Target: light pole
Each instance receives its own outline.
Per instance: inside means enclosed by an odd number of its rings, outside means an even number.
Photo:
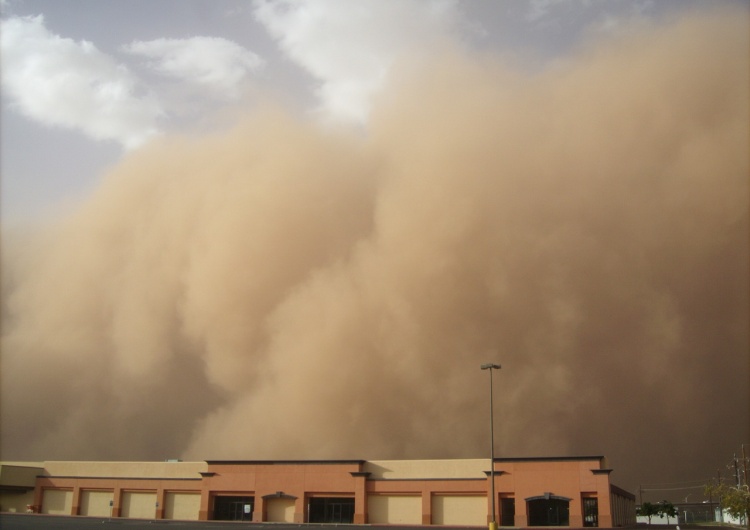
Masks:
[[[489,370],[490,378],[490,420],[491,442],[491,465],[490,470],[491,492],[492,496],[491,503],[492,514],[491,515],[491,520],[488,525],[489,530],[497,530],[496,513],[495,484],[494,477],[494,425],[493,402],[493,388],[492,373],[493,369],[501,369],[500,364],[488,363],[480,365],[482,370]]]

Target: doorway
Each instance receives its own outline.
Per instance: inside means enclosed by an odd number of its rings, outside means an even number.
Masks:
[[[529,526],[569,526],[569,499],[561,497],[549,496],[545,496],[540,498],[527,499],[528,513],[528,522]]]
[[[595,497],[583,497],[584,527],[598,527],[598,499]]]
[[[214,500],[214,520],[237,521],[252,521],[254,508],[254,497],[250,496],[216,496]]]
[[[349,524],[353,523],[354,509],[354,498],[319,497],[309,498],[309,523],[342,523]]]
[[[515,498],[509,497],[501,497],[501,526],[508,526],[512,527],[515,526]]]

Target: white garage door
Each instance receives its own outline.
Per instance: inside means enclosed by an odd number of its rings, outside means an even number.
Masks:
[[[276,498],[267,500],[267,520],[270,522],[294,522],[295,499]]]
[[[113,491],[81,490],[80,510],[80,514],[88,516],[106,517],[110,517],[110,503],[113,499]]]
[[[136,518],[151,519],[155,518],[156,510],[156,492],[133,492],[127,491],[122,493],[122,500],[121,517],[128,518]]]
[[[199,516],[201,497],[200,493],[174,492],[166,492],[165,499],[165,508],[164,517],[167,519],[190,520],[198,520]]]
[[[373,524],[422,524],[422,496],[389,495],[370,495],[368,498],[368,523]]]
[[[487,497],[483,496],[471,496],[467,495],[461,496],[437,495],[432,497],[432,523],[446,525],[486,525],[488,512]]]
[[[42,513],[47,514],[71,515],[73,492],[72,490],[67,490],[45,489],[43,494],[42,507]]]

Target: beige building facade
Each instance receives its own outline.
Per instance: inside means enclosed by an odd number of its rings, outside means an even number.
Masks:
[[[135,462],[84,462],[0,463],[0,511],[34,512],[47,514],[150,519],[254,521],[258,522],[392,524],[486,526],[491,519],[492,501],[489,459],[464,459],[456,460],[390,460]],[[586,457],[494,459],[496,522],[509,527],[555,526],[608,528],[635,525],[635,496],[609,483],[611,472],[603,456]]]

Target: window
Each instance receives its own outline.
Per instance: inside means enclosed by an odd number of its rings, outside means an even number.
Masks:
[[[543,497],[538,497],[527,499],[528,513],[528,522],[529,526],[569,526],[569,499],[568,499],[547,494]]]
[[[309,506],[309,523],[353,523],[354,509],[354,498],[315,497],[310,499]]]
[[[598,499],[595,497],[583,497],[583,504],[584,527],[598,527]]]
[[[214,520],[243,521],[252,521],[254,506],[254,497],[250,496],[216,496],[214,502]]]

